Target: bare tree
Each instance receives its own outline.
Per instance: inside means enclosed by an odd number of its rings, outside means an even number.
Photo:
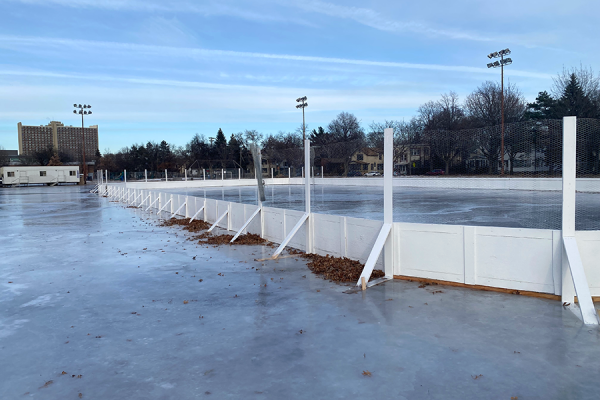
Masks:
[[[482,84],[466,98],[465,105],[465,111],[470,120],[472,126],[477,127],[492,126],[501,124],[501,102],[502,92],[500,84],[492,81],[487,81]],[[518,88],[513,84],[509,82],[504,89],[504,119],[506,123],[516,122],[521,121],[527,108],[527,104],[524,97]]]
[[[459,131],[466,125],[466,118],[465,113],[460,104],[458,95],[454,92],[450,92],[447,94],[443,94],[440,100],[436,101],[430,101],[422,105],[418,110],[420,122],[424,128],[423,132],[423,136],[430,149],[432,156],[436,156],[444,162],[446,175],[450,173],[450,167],[455,160],[461,155],[466,153],[470,142],[469,138],[465,136],[465,131]]]
[[[358,120],[353,114],[345,112],[341,112],[336,118],[329,123],[328,128],[329,137],[332,143],[328,146],[332,149],[332,155],[336,158],[340,159],[344,167],[344,175],[348,175],[349,164],[354,153],[364,147],[365,143],[365,134]]]

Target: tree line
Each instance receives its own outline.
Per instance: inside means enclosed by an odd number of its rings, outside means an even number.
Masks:
[[[407,121],[391,120],[370,123],[366,129],[353,113],[341,112],[325,127],[319,127],[306,132],[314,152],[312,156],[314,165],[323,166],[333,174],[348,174],[353,155],[365,147],[382,149],[384,128],[394,128],[395,164],[399,162],[416,146],[427,146],[430,156],[426,164],[407,163],[408,174],[421,173],[426,169],[441,168],[450,174],[452,167],[459,173],[464,166],[455,167],[475,152],[486,161],[486,173],[497,173],[500,158],[508,159],[511,174],[518,154],[528,150],[533,142],[535,156],[542,151],[546,165],[559,164],[560,143],[551,143],[548,132],[556,134],[561,127],[548,121],[560,119],[564,116],[576,116],[580,118],[600,119],[600,77],[590,68],[579,67],[564,70],[555,77],[550,91],[540,91],[534,102],[528,103],[517,86],[509,82],[504,88],[504,114],[505,132],[504,157],[500,157],[501,89],[499,82],[485,81],[462,101],[456,93],[451,91],[421,105],[414,117]],[[298,169],[303,165],[302,140],[302,126],[295,131],[264,135],[253,129],[233,134],[228,139],[220,128],[213,139],[197,134],[184,146],[175,146],[163,140],[159,143],[134,144],[115,153],[97,154],[97,168],[116,172],[124,170],[177,171],[183,168],[240,168],[246,170],[251,167],[252,159],[249,149],[251,143],[260,144],[264,158],[272,165]],[[588,134],[586,145],[591,164],[596,164],[600,153],[600,132],[595,131]],[[598,174],[598,164],[591,167]]]

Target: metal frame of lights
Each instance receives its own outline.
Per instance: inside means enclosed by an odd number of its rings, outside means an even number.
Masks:
[[[84,175],[83,183],[85,186],[87,179],[87,166],[85,156],[85,145],[84,122],[84,115],[92,115],[92,110],[86,110],[91,108],[91,105],[83,104],[85,105],[77,104],[72,105],[76,109],[72,111],[75,114],[80,114],[82,119],[82,147],[83,169],[83,177]]]
[[[305,139],[306,141],[305,126],[305,120],[304,107],[305,109],[308,105],[307,101],[306,103],[307,97],[306,96],[296,99],[296,102],[301,103],[295,106],[299,109],[301,108],[303,113],[303,144]]]
[[[496,58],[500,58],[500,61],[495,61],[487,64],[487,68],[501,68],[501,175],[504,175],[504,131],[505,133],[504,124],[504,101],[503,78],[503,70],[504,66],[512,64],[512,58],[503,58],[512,52],[507,48],[500,51],[491,53],[487,56],[489,59]]]

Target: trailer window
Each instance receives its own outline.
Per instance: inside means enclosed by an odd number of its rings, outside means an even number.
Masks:
[[[72,176],[76,176],[76,171],[69,171],[69,175]]]
[[[40,171],[40,176],[46,176],[46,171]]]
[[[12,177],[16,176],[14,174],[14,172],[7,172],[7,177]]]

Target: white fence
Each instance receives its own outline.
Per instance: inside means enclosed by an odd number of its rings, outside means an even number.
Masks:
[[[393,275],[433,279],[473,285],[479,285],[523,291],[530,291],[560,295],[562,286],[562,263],[561,230],[551,230],[403,223],[395,222],[393,226],[394,234]],[[383,222],[357,218],[311,213],[309,220],[292,239],[288,245],[306,252],[306,230],[311,229],[314,247],[308,251],[318,254],[345,257],[366,262]],[[217,225],[221,228],[237,232],[259,206],[142,189],[126,188],[122,185],[111,184],[102,188],[111,197],[130,200],[128,204],[157,211],[167,205],[163,211],[168,218],[183,205],[177,216],[191,218],[204,205],[203,210],[197,218],[213,223],[227,210],[229,214]],[[260,216],[250,223],[245,232],[257,234],[273,243],[281,243],[302,216],[303,212],[263,206]],[[600,296],[600,231],[576,231],[576,238],[592,296]],[[383,262],[380,256],[377,268],[383,269]]]

